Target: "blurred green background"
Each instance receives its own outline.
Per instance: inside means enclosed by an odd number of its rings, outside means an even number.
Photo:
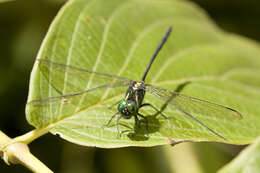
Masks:
[[[232,159],[243,147],[212,143],[181,144],[174,147],[168,147],[137,148],[105,149],[91,148],[78,146],[65,141],[55,136],[48,134],[34,141],[30,146],[32,153],[36,156],[55,172],[70,173],[82,173],[89,172],[94,173],[123,172],[127,173],[150,172],[171,173],[169,172],[181,173],[190,172],[194,173],[198,172],[209,173],[215,172],[221,167]],[[0,48],[1,52],[0,57],[0,129],[10,137],[14,137],[24,134],[33,128],[26,122],[24,113],[28,90],[29,79],[31,70],[40,45],[51,22],[64,2],[64,0],[16,0],[0,4]],[[216,23],[222,28],[227,31],[239,34],[255,40],[260,40],[260,0],[239,1],[235,0],[192,0],[206,10]],[[0,172],[30,172],[27,169],[19,165],[8,166],[2,161],[0,161]]]

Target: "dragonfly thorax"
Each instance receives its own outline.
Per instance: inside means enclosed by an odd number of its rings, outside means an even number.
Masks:
[[[124,118],[128,119],[132,117],[132,115],[136,114],[137,110],[137,106],[135,102],[134,101],[126,100],[121,100],[118,105],[118,110],[122,116]]]

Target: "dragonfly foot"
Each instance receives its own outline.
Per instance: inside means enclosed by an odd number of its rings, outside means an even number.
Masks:
[[[117,133],[117,139],[120,139],[121,137],[121,132]]]

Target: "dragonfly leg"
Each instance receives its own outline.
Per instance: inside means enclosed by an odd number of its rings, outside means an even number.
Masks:
[[[146,117],[143,115],[139,113],[136,114],[138,115],[144,119],[145,120],[146,132],[146,136],[148,137],[149,136],[148,131],[148,122],[147,117]]]
[[[106,127],[108,127],[111,122],[116,116],[117,115],[120,113],[118,112],[114,114],[107,123],[108,124],[103,125]]]
[[[156,115],[160,114],[166,119],[168,119],[168,117],[162,113],[164,109],[158,110],[156,107],[149,103],[145,103],[143,104],[138,108],[140,108],[145,106],[149,106],[152,107],[155,111],[156,109],[156,114],[153,116],[158,116]]]
[[[121,137],[121,133],[119,127],[119,121],[122,117],[123,116],[119,116],[117,119],[117,125],[116,123],[117,127],[117,131],[118,133],[117,134],[117,138],[120,138]]]
[[[135,119],[135,122],[137,126],[135,130],[134,129],[134,134],[138,134],[137,133],[140,127],[140,121],[137,116],[138,115],[134,115]]]
[[[112,109],[115,105],[119,104],[120,101],[117,102],[107,107],[108,109]]]

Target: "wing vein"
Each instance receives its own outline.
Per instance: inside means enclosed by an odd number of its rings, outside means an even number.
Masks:
[[[87,8],[89,4],[86,3],[84,7],[80,13],[79,13],[75,26],[73,30],[72,38],[71,39],[71,43],[69,49],[66,65],[68,65],[66,66],[70,65],[72,56],[73,48],[75,44],[74,43],[77,35],[81,20],[80,19],[84,13],[84,12]],[[62,93],[65,93],[67,86],[66,84],[68,79],[68,72],[65,72],[64,81],[64,85]],[[60,107],[59,113],[57,119],[60,119],[62,112],[63,104],[61,104]],[[92,2],[94,2],[93,0]]]

